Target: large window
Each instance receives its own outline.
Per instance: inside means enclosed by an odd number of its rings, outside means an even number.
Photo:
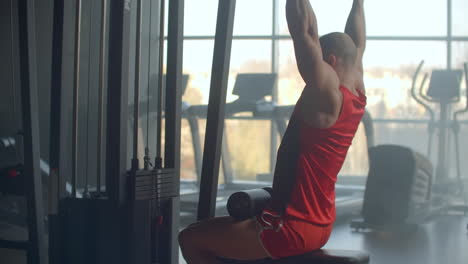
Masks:
[[[468,2],[464,0],[398,0],[390,2],[365,1],[368,43],[364,59],[366,85],[368,101],[368,110],[375,120],[375,144],[390,143],[408,146],[426,154],[428,141],[427,122],[428,116],[424,108],[417,104],[410,94],[413,75],[419,63],[424,59],[425,65],[418,81],[419,86],[425,73],[429,74],[435,69],[456,68],[461,69],[464,62],[468,62],[468,27],[466,17],[468,10]],[[289,35],[285,14],[285,0],[238,0],[236,9],[229,89],[232,89],[238,73],[265,73],[274,72],[278,74],[277,95],[271,98],[279,105],[291,105],[295,103],[304,87],[304,83],[297,70],[292,42]],[[186,0],[184,59],[184,72],[191,76],[184,99],[191,104],[206,104],[208,99],[217,7],[217,0],[205,0],[202,5],[199,0]],[[255,181],[259,179],[259,174],[271,173],[272,157],[277,148],[278,137],[270,121],[245,118],[226,121],[226,136],[230,148],[233,179]],[[320,34],[336,31],[343,31],[353,0],[331,1],[310,0],[317,16]],[[342,171],[343,175],[365,176],[368,170],[366,135],[361,127]],[[187,178],[194,178],[194,168],[184,167],[183,174],[189,171]],[[185,160],[193,160],[191,151],[184,151]],[[461,101],[465,103],[466,87],[463,83]],[[227,103],[237,99],[228,90]],[[188,125],[184,122],[184,133],[189,133]],[[186,136],[186,146],[190,146],[190,137]],[[183,166],[193,166],[193,162],[186,162]],[[465,107],[461,102],[454,109]],[[434,110],[438,110],[437,106],[432,104]],[[468,125],[462,125],[464,132]],[[204,126],[200,125],[200,130],[204,130]],[[468,149],[465,141],[464,149]]]
[[[218,2],[217,0],[203,0],[203,2],[194,0],[185,1],[184,32],[185,36],[212,36],[215,34]]]
[[[263,35],[270,36],[272,33],[272,15],[273,1],[269,0],[238,0],[236,4],[236,17],[234,25],[234,35]],[[242,16],[238,16],[239,13]]]
[[[368,35],[371,36],[443,36],[447,34],[447,2],[443,0],[413,0],[409,1],[403,0],[396,0],[394,1],[365,1]]]
[[[464,63],[468,63],[468,41],[457,41],[452,43],[452,52],[453,50],[452,56],[452,60],[454,67],[459,68],[461,68]]]
[[[242,73],[267,73],[271,71],[271,63],[272,49],[271,40],[234,40],[232,44],[231,59],[231,65],[230,63],[231,72]]]
[[[453,20],[452,24],[453,26],[453,34],[456,36],[461,36],[468,37],[468,33],[467,18],[466,14],[468,13],[468,2],[465,0],[452,0],[452,4]]]
[[[368,110],[372,113],[374,118],[407,118],[411,119],[420,118],[424,118],[425,112],[410,95],[410,91],[412,84],[412,79],[418,65],[423,60],[425,61],[423,73],[430,73],[432,69],[436,69],[445,68],[446,60],[446,46],[444,42],[424,41],[369,41],[367,47],[364,59],[365,71],[365,82],[368,98]],[[418,81],[418,88],[422,77],[421,73]]]

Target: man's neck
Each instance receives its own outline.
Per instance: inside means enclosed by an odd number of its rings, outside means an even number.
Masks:
[[[346,72],[343,72],[339,75],[340,85],[342,85],[352,90],[354,89],[355,78],[355,74],[353,72],[349,71],[344,71]]]

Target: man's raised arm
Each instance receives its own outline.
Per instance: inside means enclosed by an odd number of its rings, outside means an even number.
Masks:
[[[288,0],[286,4],[286,14],[289,30],[293,39],[297,37],[303,37],[306,35],[318,39],[317,21],[316,17],[308,0]]]
[[[361,71],[362,69],[362,58],[364,51],[366,47],[366,30],[364,8],[364,0],[354,0],[352,8],[346,24],[345,33],[349,35],[353,40],[358,50],[358,61]]]
[[[320,64],[323,63],[322,53],[319,40],[316,17],[308,0],[288,0],[286,4],[286,16],[290,33],[294,43],[296,59],[299,71],[302,77],[306,83],[315,82],[320,81]]]
[[[306,84],[301,97],[305,103],[300,104],[299,109],[300,115],[305,122],[313,126],[322,128],[329,127],[335,122],[339,114],[341,107],[342,97],[341,93],[338,89],[340,82],[336,73],[324,60],[317,27],[317,20],[309,0],[288,0],[286,4],[286,16],[289,28],[293,41],[296,60],[299,72]]]

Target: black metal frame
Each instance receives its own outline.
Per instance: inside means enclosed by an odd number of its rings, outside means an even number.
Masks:
[[[51,127],[53,137],[51,141],[51,152],[52,170],[57,179],[52,189],[60,189],[52,194],[54,207],[50,220],[57,225],[51,229],[51,263],[75,262],[85,258],[92,262],[106,259],[115,262],[135,261],[139,263],[147,263],[144,256],[134,256],[149,247],[149,242],[142,232],[147,233],[150,219],[148,203],[133,200],[128,196],[131,185],[128,175],[128,153],[127,149],[128,121],[128,91],[132,81],[133,61],[129,56],[133,48],[133,27],[132,2],[122,0],[118,1],[109,1],[109,39],[108,60],[106,137],[102,143],[106,145],[106,172],[105,193],[98,198],[84,197],[87,199],[66,198],[64,175],[70,174],[69,161],[71,155],[59,155],[70,151],[64,149],[76,135],[72,138],[67,125],[70,112],[64,102],[73,95],[71,89],[62,89],[63,68],[64,12],[66,3],[56,0],[54,5],[53,80]],[[174,190],[177,195],[168,199],[162,207],[163,220],[158,242],[158,250],[160,263],[178,263],[179,254],[177,237],[179,225],[179,218],[180,146],[182,71],[183,32],[184,0],[174,0],[169,3],[169,24],[166,93],[165,165],[164,172],[170,172],[171,181],[177,182]],[[104,73],[103,54],[106,45],[101,44],[100,74]],[[115,218],[120,220],[103,225],[107,219]],[[86,243],[87,236],[93,236],[93,242]],[[100,78],[101,87],[105,80]],[[75,83],[78,80],[75,71]],[[75,237],[71,242],[69,237]]]
[[[25,189],[25,193],[27,202],[28,218],[28,233],[27,258],[28,264],[35,264],[46,263],[45,237],[44,226],[43,197],[41,176],[39,165],[40,160],[39,139],[38,106],[36,43],[35,1],[19,0],[17,4],[19,47],[19,66],[17,70],[19,71],[19,84],[21,89],[23,145],[24,151],[24,172],[27,178]]]
[[[198,209],[198,220],[213,217],[215,213],[219,173],[221,147],[224,125],[224,119],[228,79],[231,51],[236,0],[226,1],[220,0],[218,6],[218,11],[216,35],[215,40],[211,82],[207,120],[201,179],[199,204]]]
[[[126,199],[127,156],[127,137],[128,97],[128,89],[129,61],[124,61],[124,53],[127,49],[130,27],[130,10],[127,10],[124,1],[110,1],[109,6],[109,43],[113,43],[109,47],[108,72],[108,97],[107,108],[106,159],[106,192],[110,200],[118,204],[123,204]],[[121,78],[113,78],[116,76],[121,76]]]
[[[180,157],[181,137],[180,133],[181,129],[182,90],[183,80],[182,70],[183,58],[183,44],[184,12],[185,0],[171,0],[168,5],[169,11],[168,27],[167,60],[166,95],[165,114],[166,120],[165,143],[165,157],[164,162],[165,168],[173,168],[175,171],[176,182],[180,182]],[[171,199],[165,215],[173,221],[166,221],[162,229],[167,231],[162,234],[161,238],[166,244],[167,248],[162,247],[161,258],[165,260],[165,263],[177,264],[179,255],[178,235],[180,208],[180,200],[178,196]]]
[[[48,217],[49,223],[49,248],[48,252],[50,264],[58,264],[63,263],[60,252],[62,251],[60,240],[61,235],[60,228],[61,223],[58,214],[59,207],[58,202],[60,198],[65,196],[65,184],[64,180],[61,176],[61,165],[63,161],[62,149],[63,145],[61,139],[67,133],[63,133],[62,128],[62,97],[67,91],[62,91],[62,75],[63,41],[64,13],[64,1],[59,0],[55,0],[53,7],[53,28],[52,51],[52,67],[50,113],[50,139],[49,165],[50,169],[48,186],[49,190],[48,194],[49,206],[49,213]]]
[[[64,2],[59,0],[55,0],[54,3],[52,53],[52,67],[51,90],[50,134],[50,139],[60,139],[62,134],[61,128],[62,108],[62,63],[63,41],[64,6]],[[49,158],[50,174],[50,179],[57,179],[57,185],[58,183],[58,171],[60,167],[61,147],[60,140],[50,140],[50,154]],[[49,184],[49,188],[53,188],[50,182]],[[60,197],[56,197],[58,201]]]
[[[72,113],[73,111],[72,122],[72,136],[71,153],[72,165],[71,173],[72,193],[72,197],[78,197],[76,192],[78,181],[77,182],[78,166],[78,150],[79,108],[80,75],[81,47],[81,34],[82,0],[76,0],[75,3],[76,7],[75,14],[75,28],[74,35],[75,39],[74,52],[74,62],[73,87],[72,91],[73,95],[72,100],[73,100]]]

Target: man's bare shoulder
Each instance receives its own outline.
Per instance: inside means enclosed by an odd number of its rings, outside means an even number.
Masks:
[[[317,83],[317,88],[323,92],[334,92],[339,91],[340,84],[340,80],[336,72],[329,64],[322,60],[321,67],[322,80],[321,83]]]
[[[333,68],[324,62],[321,66],[321,77],[319,82],[311,82],[307,84],[298,103],[302,118],[305,122],[314,127],[321,128],[330,127],[336,121],[340,111],[342,102],[342,94],[340,90],[340,81],[336,73]]]

